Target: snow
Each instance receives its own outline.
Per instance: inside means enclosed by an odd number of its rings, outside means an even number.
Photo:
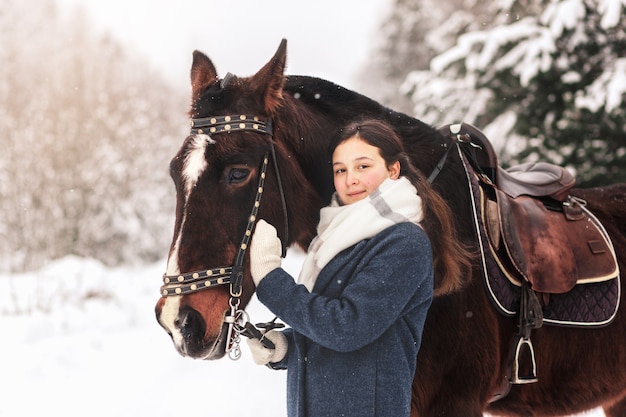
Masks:
[[[591,84],[586,87],[584,91],[578,91],[575,103],[578,108],[586,108],[593,112],[597,112],[604,105],[606,113],[618,110],[622,102],[622,97],[626,92],[626,58],[618,58],[610,66],[606,67],[601,75]]]
[[[494,70],[501,71],[508,69],[520,76],[520,81],[523,86],[527,86],[532,78],[539,72],[546,72],[552,64],[551,55],[556,49],[552,33],[547,29],[537,26],[533,18],[527,17],[514,23],[494,28],[489,31],[470,32],[462,35],[458,38],[456,45],[440,55],[432,59],[430,69],[440,75],[451,65],[457,61],[464,60],[467,71],[483,71],[492,66]],[[517,43],[512,49],[501,57],[497,58],[504,45],[511,43]],[[562,27],[571,23],[564,21],[559,21],[557,27]],[[477,54],[471,54],[481,44],[483,49]]]
[[[621,18],[622,8],[626,6],[626,0],[598,0],[598,8],[599,12],[602,17],[601,25],[605,29],[609,29],[614,27],[618,25]]]
[[[553,38],[559,38],[565,30],[572,29],[584,20],[586,14],[585,10],[585,6],[581,0],[564,0],[559,2],[551,2],[546,8],[540,19],[541,23],[549,28]]]
[[[564,100],[569,100],[568,94],[574,94],[575,108],[595,113],[602,112],[611,117],[618,117],[626,89],[626,60],[617,53],[626,0],[596,0],[598,8],[590,7],[582,0],[556,0],[548,2],[538,15],[519,16],[513,21],[500,19],[515,14],[510,1],[502,0],[498,4],[502,11],[491,24],[485,25],[484,29],[465,32],[456,39],[454,45],[431,60],[429,71],[416,71],[409,73],[399,92],[409,96],[414,105],[413,113],[430,124],[439,125],[459,121],[481,125],[483,130],[488,130],[495,121],[489,121],[495,111],[519,111],[519,106],[526,106],[533,90],[540,87],[535,82],[536,76],[543,73],[562,74],[563,82],[578,90],[572,93],[556,89],[554,94],[564,94]],[[503,80],[499,73],[515,75],[525,96],[514,96],[506,106],[506,97],[502,98],[504,107],[488,95],[482,90],[495,91]],[[601,51],[590,61],[599,60],[602,71],[590,81],[586,76],[591,66],[579,67],[578,57],[582,50],[592,53],[589,45],[596,45]],[[496,126],[497,130],[505,137],[512,134]],[[595,29],[599,17],[603,31]],[[509,162],[516,159],[514,153],[509,152]],[[452,19],[441,27],[457,24]],[[520,138],[524,144],[530,138]],[[578,87],[581,81],[587,84]],[[549,125],[548,119],[543,125]],[[546,148],[540,143],[539,148]]]
[[[179,356],[175,351],[169,338],[156,322],[153,311],[159,295],[160,278],[164,271],[165,261],[141,268],[123,268],[107,269],[97,261],[68,256],[34,273],[0,277],[0,331],[4,339],[2,350],[4,359],[0,364],[3,383],[0,416],[20,417],[44,415],[123,417],[148,415],[153,417],[202,413],[206,415],[221,416],[231,415],[235,409],[242,416],[266,416],[279,417],[285,415],[285,372],[273,371],[253,363],[244,341],[242,358],[235,362],[227,358],[217,361],[197,361]],[[253,321],[267,321],[273,317],[254,298],[249,309]]]
[[[59,260],[35,272],[16,275],[0,275],[0,329],[3,339],[0,373],[3,377],[0,416],[21,417],[60,415],[67,417],[117,417],[191,415],[276,417],[285,416],[285,372],[273,371],[253,363],[244,341],[242,358],[235,362],[227,358],[217,361],[196,361],[181,357],[176,353],[167,335],[157,324],[153,313],[165,261],[139,268],[106,268],[97,261],[70,256]],[[272,316],[254,297],[248,310],[254,322],[270,320]],[[293,275],[300,269],[302,253],[290,252],[283,264]],[[601,411],[585,415],[592,417],[602,416]]]

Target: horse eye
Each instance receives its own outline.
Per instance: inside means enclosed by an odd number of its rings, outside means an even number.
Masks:
[[[250,170],[249,169],[241,168],[231,168],[227,174],[226,178],[228,183],[233,184],[237,184],[242,182],[246,180],[250,172]]]

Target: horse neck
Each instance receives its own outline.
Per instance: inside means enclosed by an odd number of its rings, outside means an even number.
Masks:
[[[277,128],[281,133],[280,140],[290,156],[295,157],[304,177],[315,190],[324,206],[329,202],[333,191],[332,173],[328,160],[327,151],[331,137],[340,126],[340,124],[317,114],[308,108],[304,107],[294,111],[284,112],[280,115],[275,123]],[[291,107],[294,105],[287,105],[283,107]]]
[[[328,204],[333,191],[333,182],[328,153],[328,145],[332,137],[342,127],[359,117],[369,117],[382,119],[394,127],[403,140],[406,150],[414,164],[427,178],[444,154],[449,141],[434,128],[413,117],[394,111],[367,97],[324,80],[305,76],[288,76],[283,94],[284,102],[275,116],[276,131],[281,133],[280,140],[296,158],[304,176],[319,195],[322,205]],[[453,207],[468,206],[459,192],[459,187],[466,188],[466,178],[458,155],[451,155],[444,170],[438,177],[434,185],[437,190]]]
[[[285,119],[287,129],[291,129],[288,140],[295,141],[295,153],[306,153],[302,163],[306,173],[319,173],[318,169],[326,170],[328,176],[322,176],[321,180],[332,179],[329,166],[325,164],[328,157],[326,153],[329,140],[340,128],[360,117],[369,117],[383,120],[393,126],[403,140],[408,154],[420,156],[413,159],[414,164],[427,175],[434,167],[438,159],[437,154],[442,154],[443,146],[447,141],[436,129],[411,116],[392,110],[361,94],[337,85],[329,81],[307,76],[289,76],[286,81],[284,91],[285,104],[280,111],[281,117]],[[325,184],[319,184],[320,176],[311,179],[318,189],[326,191]],[[326,196],[326,192],[320,194]],[[320,165],[321,160],[324,165]]]

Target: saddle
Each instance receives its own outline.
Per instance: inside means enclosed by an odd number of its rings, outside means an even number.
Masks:
[[[491,144],[482,132],[468,124],[464,123],[445,127],[461,141],[472,144],[469,160],[480,179],[481,201],[481,214],[488,238],[490,250],[506,277],[515,285],[520,286],[525,280],[535,292],[541,293],[545,305],[549,300],[548,295],[565,293],[571,290],[576,284],[598,282],[615,278],[618,273],[617,261],[609,239],[600,223],[585,207],[585,202],[570,195],[569,192],[575,183],[575,177],[565,168],[543,162],[525,163],[505,170],[498,165],[496,154]]]
[[[482,132],[467,123],[443,126],[439,131],[459,145],[473,199],[473,213],[480,246],[485,283],[492,302],[504,315],[517,316],[517,331],[513,338],[507,373],[500,388],[493,394],[492,402],[507,396],[512,384],[526,384],[538,381],[534,349],[530,339],[532,330],[541,327],[544,322],[557,325],[597,327],[606,325],[614,319],[620,299],[619,268],[610,238],[597,218],[585,207],[586,202],[569,194],[575,183],[575,177],[564,168],[543,162],[521,164],[506,170],[500,167],[492,145]]]

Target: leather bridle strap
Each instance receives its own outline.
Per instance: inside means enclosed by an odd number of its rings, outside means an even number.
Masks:
[[[164,275],[163,280],[164,284],[161,288],[161,296],[182,295],[194,292],[214,286],[231,283],[232,267],[218,268],[177,275]]]
[[[250,216],[249,216],[245,232],[238,250],[232,270],[230,289],[230,295],[233,297],[240,297],[242,292],[243,272],[243,265],[245,254],[250,242],[252,236],[252,232],[257,221],[257,217],[264,186],[269,159],[268,152],[264,156],[258,184],[257,191]]]
[[[257,116],[245,115],[238,115],[234,116],[220,116],[192,119],[191,122],[191,134],[213,134],[238,130],[247,130],[254,131],[271,136],[273,136],[273,132],[271,118],[264,121]]]

